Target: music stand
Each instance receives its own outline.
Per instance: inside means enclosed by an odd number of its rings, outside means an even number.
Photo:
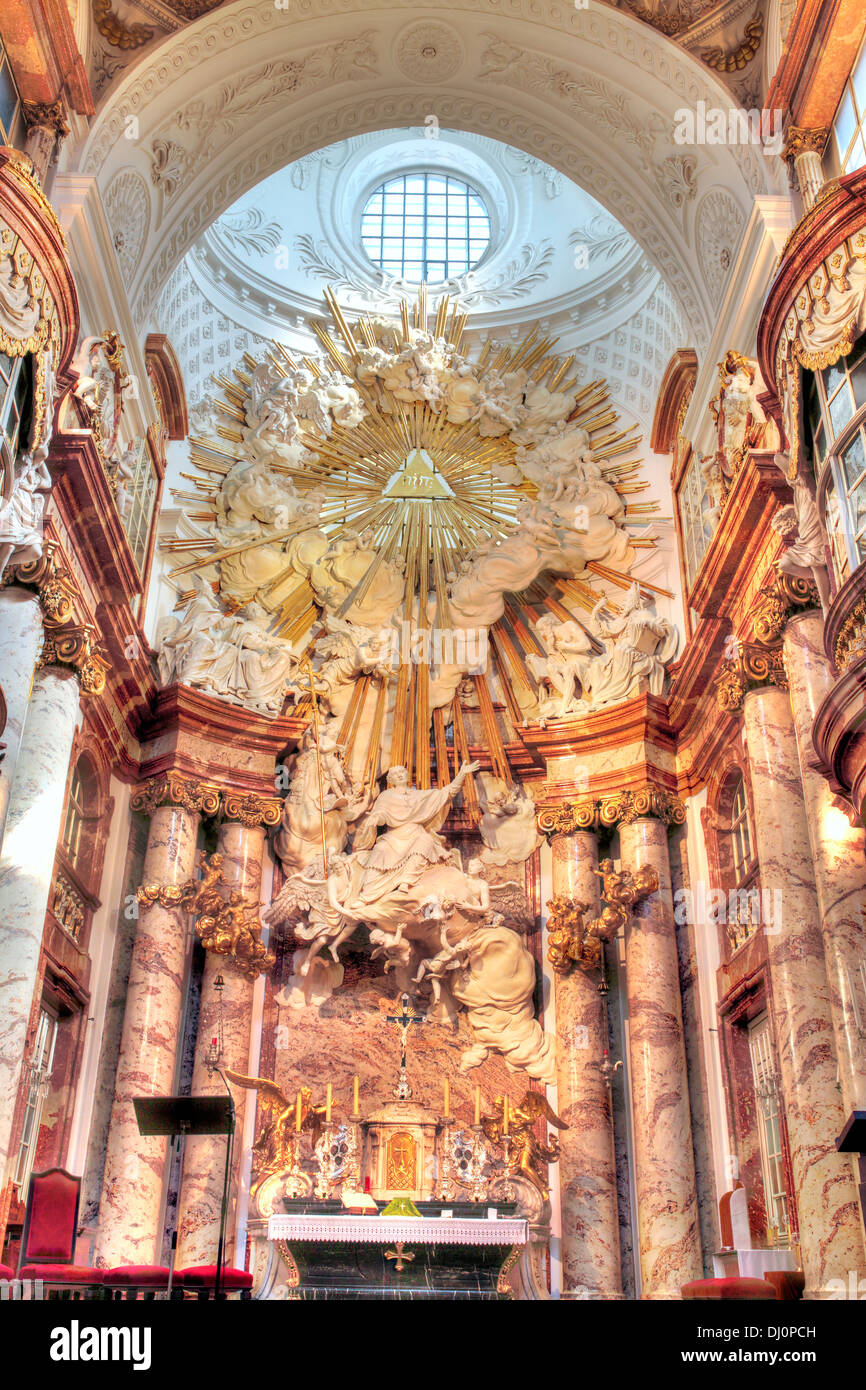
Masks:
[[[218,1299],[221,1292],[232,1144],[235,1127],[235,1112],[232,1097],[228,1095],[211,1097],[134,1097],[133,1103],[140,1134],[144,1137],[167,1135],[178,1139],[179,1168],[178,1183],[178,1200],[180,1197],[185,1143],[188,1135],[226,1134],[226,1157],[220,1222],[214,1298]],[[171,1297],[178,1230],[175,1226],[171,1245],[168,1288]]]

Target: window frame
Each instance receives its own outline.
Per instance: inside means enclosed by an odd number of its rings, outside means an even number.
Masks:
[[[490,254],[494,230],[493,216],[482,191],[463,177],[448,170],[415,169],[394,174],[370,188],[361,205],[359,219],[359,242],[364,255],[382,276],[414,285],[441,285],[478,269]],[[445,198],[444,233],[436,238],[444,247],[444,255],[433,258],[429,248],[434,239],[429,229],[431,198],[440,196]],[[452,184],[465,196],[465,235],[453,235],[449,232],[450,202]],[[485,217],[484,248],[473,260],[472,242],[483,238],[472,236],[471,221],[479,213],[473,210],[473,200]],[[392,237],[386,236],[386,225],[389,215],[386,198],[400,196],[401,210],[392,214],[401,221],[401,230]],[[407,213],[407,200],[419,192],[408,187],[409,180],[423,180],[423,205],[421,213]],[[410,239],[420,241],[419,259],[407,259],[407,243]],[[416,237],[407,237],[407,217],[413,217],[422,223]],[[388,240],[396,241],[399,235],[400,256],[386,254],[385,245]],[[444,193],[431,193],[429,186],[431,180],[444,183]],[[378,219],[378,232],[364,230],[367,219]],[[430,265],[441,266],[443,274],[430,278]],[[407,272],[407,261],[410,268],[416,265],[420,268],[419,279]],[[452,243],[463,248],[460,258],[451,254]],[[378,196],[381,200],[381,207],[371,211],[371,205]],[[399,270],[393,268],[399,259]],[[371,245],[377,241],[378,251]]]

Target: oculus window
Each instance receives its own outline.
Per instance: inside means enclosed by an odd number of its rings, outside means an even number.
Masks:
[[[490,243],[490,217],[481,196],[469,185],[455,177],[431,173],[414,173],[393,178],[375,189],[364,207],[361,224],[361,238],[364,249],[371,261],[388,276],[416,284],[435,284],[460,276],[480,262]]]

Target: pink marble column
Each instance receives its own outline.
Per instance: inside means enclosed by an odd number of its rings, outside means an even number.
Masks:
[[[155,1263],[161,1243],[163,1192],[167,1152],[166,1139],[140,1137],[132,1103],[133,1097],[167,1095],[174,1093],[190,926],[186,915],[179,907],[141,906],[132,955],[99,1214],[96,1262],[102,1266]],[[194,878],[199,814],[176,805],[159,806],[152,814],[142,884],[180,885]]]
[[[6,748],[0,768],[0,844],[2,840],[8,811],[10,793],[19,753],[36,661],[43,643],[42,615],[37,593],[13,583],[0,591],[0,664],[3,692],[7,707],[7,723],[1,736]]]
[[[254,982],[242,976],[230,958],[208,951],[204,968],[197,1044],[191,1094],[198,1096],[226,1094],[220,1075],[209,1076],[205,1058],[218,1026],[218,996],[213,984],[218,974],[223,977],[223,1026],[224,1050],[221,1066],[247,1075]],[[178,1223],[177,1267],[216,1263],[225,1161],[225,1136],[199,1136],[187,1141]],[[224,855],[223,874],[229,889],[238,888],[248,903],[259,903],[265,835],[263,825],[249,827],[227,820],[220,827],[218,849]],[[236,1130],[230,1187],[226,1255],[233,1247],[245,1105],[248,1093],[234,1086],[230,1087],[236,1110]]]
[[[560,1134],[561,1245],[563,1273],[562,1298],[610,1300],[622,1299],[617,1191],[610,1089],[601,1069],[608,1046],[608,1032],[597,972],[586,973],[574,968],[567,976],[557,975],[555,987],[558,1114],[570,1127]],[[597,845],[594,833],[581,831],[555,836],[552,841],[552,894],[598,908]]]
[[[53,665],[38,672],[31,695],[10,798],[6,831],[0,861],[0,1118],[0,1179],[5,1175],[9,1160],[14,1110],[26,1048],[27,1031],[37,978],[43,931],[53,877],[55,848],[60,830],[68,771],[80,699],[78,680],[71,669]]]
[[[863,918],[866,901],[866,838],[861,827],[852,827],[843,809],[834,804],[834,796],[825,778],[811,765],[815,755],[811,735],[815,713],[835,680],[823,649],[823,624],[820,614],[811,611],[790,619],[787,625],[784,640],[784,655],[789,684],[809,838],[821,919],[829,993],[845,1117],[854,1109],[866,1109],[866,1044],[858,1026],[866,1016],[862,970],[866,967],[866,923]]]
[[[756,843],[763,894],[778,894],[772,922],[766,929],[773,1018],[798,1211],[801,1251],[808,1299],[827,1296],[828,1281],[866,1272],[862,1224],[851,1159],[836,1152],[834,1143],[844,1120],[839,1091],[831,1003],[793,719],[787,692],[773,686],[749,692],[744,701],[744,717],[754,805]]]
[[[648,864],[658,872],[659,890],[635,906],[626,931],[626,979],[629,1032],[629,1063],[632,1103],[635,1182],[643,1298],[653,1300],[678,1299],[682,1284],[703,1276],[682,1011],[666,826],[659,819],[641,818],[620,827],[622,868],[632,870]]]

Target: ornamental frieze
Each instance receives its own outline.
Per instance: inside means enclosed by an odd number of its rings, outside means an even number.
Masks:
[[[648,785],[636,790],[625,790],[606,797],[543,807],[538,810],[537,821],[539,830],[546,834],[570,834],[582,830],[614,829],[618,824],[630,824],[639,819],[646,818],[660,819],[667,826],[683,824],[686,818],[685,806],[681,799],[666,789]]]

